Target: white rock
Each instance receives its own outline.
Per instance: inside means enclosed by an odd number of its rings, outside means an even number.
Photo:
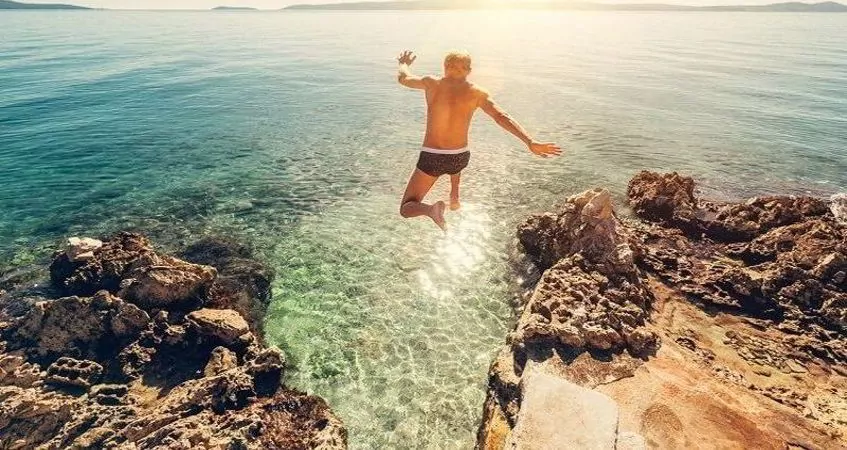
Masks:
[[[632,432],[623,432],[618,435],[616,447],[616,450],[647,450],[646,440],[639,434]]]
[[[830,199],[830,208],[833,214],[838,221],[842,223],[847,223],[847,193],[834,194]]]
[[[94,258],[94,251],[102,247],[103,242],[97,239],[87,238],[72,237],[68,239],[66,247],[66,253],[70,261],[74,262],[81,261],[85,261]]]
[[[515,427],[506,445],[506,449],[523,450],[577,449],[590,450],[614,450],[616,444],[619,414],[617,404],[604,394],[585,388],[558,377],[527,368],[521,381],[522,397],[521,406]]]

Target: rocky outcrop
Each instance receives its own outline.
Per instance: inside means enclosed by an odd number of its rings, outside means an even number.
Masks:
[[[697,198],[695,180],[681,175],[641,172],[630,181],[628,192],[631,207],[640,220],[617,218],[607,191],[596,189],[568,198],[558,212],[532,216],[518,228],[518,238],[527,256],[543,274],[519,306],[517,323],[490,369],[488,391],[477,446],[482,449],[523,448],[552,448],[548,442],[570,442],[572,448],[692,448],[707,440],[715,448],[839,448],[847,436],[847,368],[847,331],[845,324],[847,285],[847,226],[836,218],[837,204],[810,197],[759,197],[740,203],[705,201]],[[568,437],[568,432],[578,428],[575,417],[597,426],[615,414],[601,414],[599,409],[581,408],[578,400],[564,400],[568,382],[609,394],[621,412],[616,432],[587,431]],[[560,387],[536,392],[527,388],[538,373],[551,378],[543,385]],[[606,441],[576,442],[602,435]],[[553,439],[539,445],[537,438]],[[695,389],[703,395],[684,394]]]
[[[645,287],[634,260],[636,250],[629,242],[630,238],[621,229],[619,220],[614,216],[609,191],[594,190],[569,198],[559,213],[533,216],[518,228],[518,236],[528,254],[545,272],[525,306],[515,331],[510,337],[510,343],[518,346],[541,341],[551,341],[576,349],[595,349],[604,351],[626,349],[635,355],[645,355],[656,350],[658,341],[653,333],[644,327],[650,306],[651,294]]]
[[[280,350],[263,346],[251,329],[258,329],[212,293],[223,292],[243,302],[254,293],[257,283],[245,285],[240,293],[233,280],[216,292],[217,269],[157,254],[143,236],[125,233],[98,244],[92,240],[73,240],[51,265],[51,278],[60,292],[76,295],[39,301],[20,317],[11,319],[0,328],[0,448],[182,448],[187,449],[346,448],[346,430],[322,400],[286,388],[281,384],[286,362]]]

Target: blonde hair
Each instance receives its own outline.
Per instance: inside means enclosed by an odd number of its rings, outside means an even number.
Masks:
[[[451,51],[445,56],[444,63],[445,66],[458,66],[463,68],[467,70],[471,70],[471,56],[468,52],[464,51]]]

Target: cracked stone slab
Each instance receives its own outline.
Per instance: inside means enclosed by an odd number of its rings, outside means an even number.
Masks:
[[[619,416],[618,406],[612,399],[601,393],[585,388],[559,377],[528,368],[521,381],[522,401],[515,427],[506,445],[507,450],[535,450],[565,448],[592,450],[614,450],[616,446]]]

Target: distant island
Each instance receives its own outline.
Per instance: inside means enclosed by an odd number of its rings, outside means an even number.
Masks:
[[[259,10],[257,8],[247,7],[243,7],[223,6],[219,6],[211,9],[214,11],[255,11]]]
[[[847,12],[847,5],[834,2],[808,3],[797,2],[777,3],[765,5],[690,6],[667,4],[615,4],[557,1],[546,0],[517,2],[513,1],[469,0],[413,0],[411,1],[376,1],[322,4],[299,4],[288,6],[284,10],[448,10],[487,9],[561,10],[604,11],[678,11],[733,12]]]
[[[66,4],[36,4],[26,3],[4,0],[0,0],[0,10],[19,9],[40,9],[59,10],[57,9],[66,10],[87,10],[92,8]]]

